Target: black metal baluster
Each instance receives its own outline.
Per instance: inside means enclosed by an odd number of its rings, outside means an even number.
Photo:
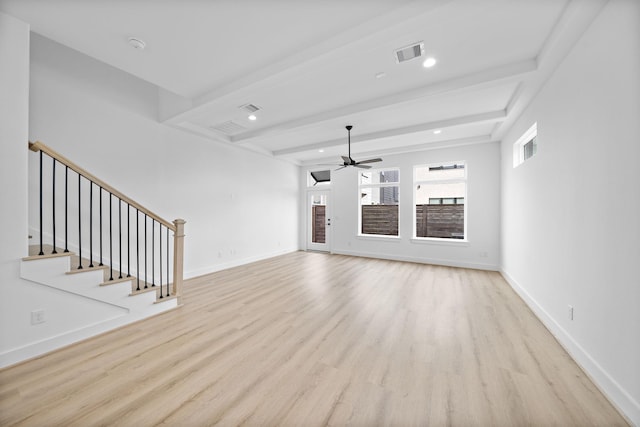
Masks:
[[[137,286],[136,290],[140,292],[140,279],[139,258],[139,209],[136,208],[136,280]]]
[[[109,281],[115,280],[113,278],[113,259],[112,252],[113,248],[112,239],[112,194],[113,193],[109,192],[109,239],[110,261],[109,259],[110,267],[110,276]]]
[[[122,200],[118,197],[118,212],[119,234],[119,279],[122,279],[122,236],[121,205]]]
[[[161,233],[162,225],[163,224],[159,223],[159,270],[160,290],[160,297],[158,298],[162,299],[163,298],[162,279],[162,235]]]
[[[39,163],[40,174],[39,178],[40,188],[39,200],[40,204],[39,208],[40,218],[39,217],[40,230],[39,234],[40,240],[40,250],[39,255],[44,255],[43,248],[43,153],[44,152],[40,151],[40,159],[39,157],[40,165]]]
[[[131,277],[130,272],[130,205],[131,204],[127,203],[127,276],[125,277]]]
[[[64,253],[68,253],[69,252],[68,247],[68,166],[65,165],[65,246]]]
[[[144,225],[144,270],[145,284],[144,289],[148,289],[147,270],[147,218],[147,214],[145,214]]]
[[[155,245],[154,241],[155,229],[155,219],[152,218],[152,226],[151,224],[152,232],[151,230],[152,238],[151,250],[152,256],[152,287],[155,287]]]
[[[169,240],[169,229],[167,226],[167,248],[166,252],[167,260],[166,266],[167,270],[167,295],[165,296],[169,297],[170,295],[169,282],[170,284],[169,267]]]
[[[78,269],[83,269],[82,262],[82,250],[81,227],[81,181],[82,175],[78,173],[78,226],[79,236],[78,240],[79,258],[79,264]]]
[[[90,259],[89,268],[93,268],[94,267],[93,260],[93,237],[92,239],[93,233],[93,219],[92,221],[93,215],[93,188],[94,184],[90,179],[90,195],[89,193],[90,207],[89,227],[90,237]]]
[[[102,193],[103,189],[100,185],[99,196],[99,233],[100,259],[99,266],[103,266],[103,230],[102,223],[103,225],[102,216],[102,210],[103,198]]]
[[[52,220],[53,242],[53,247],[52,254],[57,254],[56,247],[56,226],[55,207],[56,203],[55,190],[56,186],[55,185],[55,180],[56,174],[55,172],[56,160],[52,158],[53,162],[52,167],[53,174],[52,172]]]

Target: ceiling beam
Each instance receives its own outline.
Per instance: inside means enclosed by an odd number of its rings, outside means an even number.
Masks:
[[[497,142],[489,135],[480,135],[477,136],[461,138],[418,144],[407,146],[396,147],[360,153],[356,154],[358,158],[366,158],[415,152],[470,145]],[[332,158],[314,159],[305,161],[300,164],[302,166],[329,165],[336,163],[335,158],[331,157]]]
[[[492,87],[510,81],[518,81],[524,76],[537,70],[537,61],[532,59],[512,63],[456,78],[451,79],[398,93],[358,103],[285,122],[276,125],[242,133],[231,138],[232,142],[241,143],[252,139],[293,129],[370,110],[382,108],[425,97],[438,95],[444,93],[458,91],[474,87]]]
[[[487,122],[499,122],[506,118],[506,110],[498,110],[472,115],[464,116],[443,120],[429,122],[421,124],[386,130],[351,137],[351,144],[359,143],[373,140],[398,136],[457,126],[482,123]],[[342,145],[345,143],[345,138],[340,138],[306,145],[273,151],[273,156],[280,156]]]
[[[327,39],[299,51],[292,53],[273,63],[257,68],[257,70],[226,83],[190,100],[192,104],[190,108],[185,108],[186,104],[183,99],[182,105],[174,108],[167,106],[162,110],[168,114],[163,114],[160,118],[162,122],[176,123],[198,114],[205,112],[209,103],[234,93],[240,90],[250,88],[289,75],[297,73],[300,67],[322,60],[324,56],[339,51],[388,31],[392,28],[405,26],[408,21],[417,20],[454,0],[433,0],[429,2],[414,0],[380,16],[376,17]]]

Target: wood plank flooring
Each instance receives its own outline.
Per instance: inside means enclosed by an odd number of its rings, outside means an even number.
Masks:
[[[628,425],[498,274],[491,272],[314,253],[298,252],[187,281],[184,288],[184,307],[7,369],[0,371],[0,426],[199,426],[210,425],[321,426],[425,425],[484,426],[607,426]]]

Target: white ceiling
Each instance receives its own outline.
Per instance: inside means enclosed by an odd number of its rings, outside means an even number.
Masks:
[[[301,164],[327,163],[346,153],[346,124],[352,124],[353,157],[385,154],[499,140],[602,7],[604,0],[253,0],[142,0],[132,1],[84,0],[0,0],[0,10],[30,23],[33,31],[161,87],[159,121],[226,143],[241,146]],[[425,56],[434,56],[438,61],[434,68],[424,69],[421,58],[396,65],[393,50],[424,40]],[[249,121],[245,112],[238,108],[248,102],[261,107],[256,121]],[[242,129],[229,135],[210,128],[231,120]],[[132,35],[147,42],[145,50],[135,50],[126,43]]]

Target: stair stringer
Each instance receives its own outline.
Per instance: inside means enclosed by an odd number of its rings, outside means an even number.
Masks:
[[[131,287],[133,279],[103,286],[99,285],[104,281],[103,269],[96,269],[70,274],[70,256],[65,256],[38,259],[22,260],[20,267],[21,277],[32,282],[52,287],[71,293],[126,309],[126,316],[133,322],[165,311],[177,307],[177,299],[171,297],[165,301],[156,301],[156,291],[131,294]]]

